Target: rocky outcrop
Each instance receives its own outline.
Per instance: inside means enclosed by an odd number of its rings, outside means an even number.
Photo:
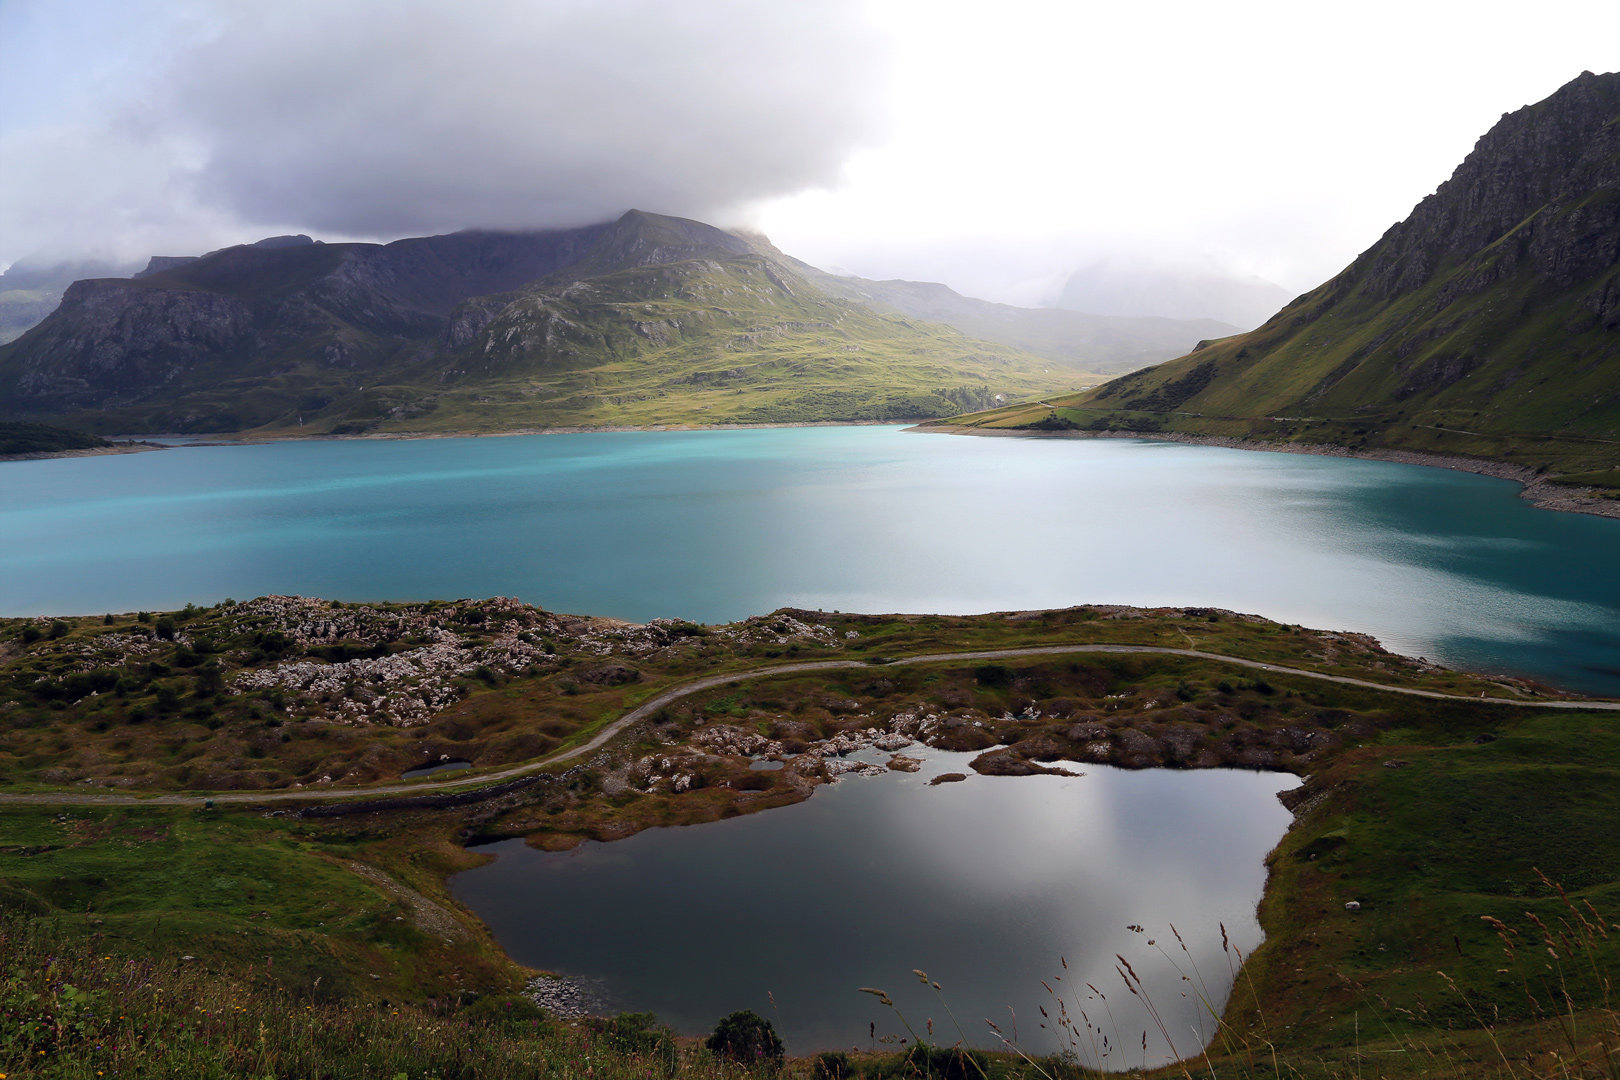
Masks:
[[[1620,200],[1600,194],[1620,189],[1620,126],[1612,122],[1620,112],[1620,76],[1584,73],[1548,99],[1506,115],[1483,137],[1450,178],[1353,264],[1345,276],[1347,283],[1361,279],[1368,294],[1386,300],[1422,287],[1449,261],[1474,258],[1499,245],[1489,259],[1455,285],[1456,292],[1475,291],[1524,265],[1560,286],[1569,286],[1613,267],[1620,259]]]
[[[28,343],[28,362],[8,372],[10,386],[2,385],[9,403],[32,406],[38,411],[63,411],[142,399],[179,383],[188,372],[251,344],[254,337],[253,311],[240,299],[211,292],[150,289],[117,278],[79,281],[69,287],[56,314],[22,340]]]
[[[476,231],[398,241],[391,244],[319,244],[304,236],[278,237],[192,257],[156,256],[135,279],[95,279],[75,282],[46,319],[0,353],[0,410],[17,414],[51,414],[114,408],[206,390],[245,374],[273,375],[301,367],[351,369],[410,361],[445,344],[457,347],[474,337],[504,303],[476,306],[453,322],[450,314],[471,298],[508,291],[577,262],[593,250],[607,225],[570,229],[507,233]]]

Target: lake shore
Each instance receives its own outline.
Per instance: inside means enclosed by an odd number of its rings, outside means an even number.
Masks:
[[[183,439],[192,440],[176,446],[137,440],[132,436],[118,436],[129,440],[107,447],[8,455],[0,455],[0,462],[82,457],[201,447],[261,445],[271,443],[369,440],[388,441],[488,438],[535,435],[562,435],[619,432],[659,432],[760,429],[886,426],[922,423],[920,417],[887,420],[760,423],[685,424],[574,426],[527,428],[498,431],[459,430],[438,432],[383,432],[356,434],[303,434],[238,436],[234,433],[170,434],[150,434],[145,439]]]
[[[1461,471],[1515,481],[1524,486],[1518,495],[1539,508],[1620,519],[1620,501],[1603,497],[1596,488],[1553,484],[1529,467],[1484,459],[1402,450],[1376,449],[1357,450],[1333,444],[1303,444],[1168,432],[1092,431],[1043,431],[1007,428],[992,429],[957,425],[923,423],[904,429],[907,433],[1055,439],[1128,439],[1161,441],[1255,451],[1376,460]]]
[[[128,442],[105,447],[97,447],[55,451],[0,455],[0,462],[86,457],[126,454],[167,449],[170,448],[160,444],[141,442]]]
[[[221,433],[185,437],[199,439],[190,446],[249,445],[289,441],[393,440],[457,439],[647,431],[654,432],[909,425],[905,433],[1060,439],[1142,439],[1255,451],[1376,460],[1461,471],[1515,481],[1523,486],[1518,496],[1543,509],[1620,519],[1620,500],[1604,497],[1597,488],[1551,483],[1529,467],[1500,461],[1406,450],[1354,449],[1333,444],[1299,444],[1172,432],[1082,431],[1037,431],[1025,429],[991,429],[903,419],[890,420],[801,422],[576,426],[527,428],[499,431],[389,432],[357,434],[299,434],[237,438]],[[112,447],[0,456],[0,462],[132,453],[172,448],[159,443],[130,441]]]

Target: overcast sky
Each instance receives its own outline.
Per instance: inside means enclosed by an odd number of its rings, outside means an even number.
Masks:
[[[1068,270],[1106,258],[1223,267],[1303,290],[1332,275],[1440,182],[1502,113],[1543,98],[1582,71],[1620,68],[1620,4],[1583,0],[1501,3],[1361,0],[1356,6],[1265,2],[1057,3],[1032,0],[680,0],[275,0],[0,0],[0,264],[31,256],[186,254],[279,232],[384,240],[460,228],[564,225],[611,218],[630,206],[762,228],[788,253],[867,276],[942,280],[968,293],[1027,304],[1052,299]]]

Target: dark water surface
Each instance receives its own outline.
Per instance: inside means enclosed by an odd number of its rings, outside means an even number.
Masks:
[[[1374,633],[1392,648],[1475,669],[1522,673],[1593,692],[1620,693],[1620,521],[1537,510],[1516,497],[1512,482],[1416,466],[1121,440],[1015,440],[904,434],[896,428],[855,427],[384,441],[298,442],[0,464],[0,613],[9,615],[153,609],[282,591],[347,600],[516,596],[552,609],[641,620],[659,615],[722,622],[788,605],[849,611],[972,612],[1093,602],[1221,606],[1314,626]]]
[[[909,1037],[893,1013],[859,987],[884,988],[920,1034],[932,1017],[937,1040],[949,1044],[959,1037],[940,1000],[911,973],[921,968],[935,981],[973,1044],[995,1046],[985,1017],[1012,1033],[1012,1008],[1025,1047],[1043,1053],[1058,1050],[1036,1007],[1055,1011],[1040,982],[1077,991],[1089,1015],[1100,1020],[1108,1011],[1083,989],[1088,980],[1105,993],[1116,1024],[1103,1029],[1130,1053],[1106,1059],[1116,1068],[1140,1063],[1142,1030],[1150,1026],[1113,969],[1119,952],[1141,973],[1182,1054],[1198,1050],[1211,1026],[1194,993],[1158,951],[1164,946],[1220,1007],[1231,982],[1220,926],[1245,954],[1262,939],[1254,914],[1264,881],[1263,859],[1291,819],[1274,794],[1299,782],[1292,776],[1223,770],[1132,772],[1094,765],[1068,765],[1083,777],[983,777],[967,770],[972,756],[913,747],[906,754],[927,758],[920,773],[842,778],[801,804],[701,826],[650,830],[620,841],[546,854],[512,840],[482,849],[497,860],[451,879],[453,893],[482,917],[517,961],[579,978],[602,992],[606,1008],[652,1012],[688,1034],[706,1033],[724,1013],[747,1007],[774,1020],[793,1052],[869,1045],[868,1030]],[[968,772],[967,781],[930,787],[927,778],[949,771]],[[1149,1030],[1149,1059],[1165,1052],[1164,1041]],[[1168,927],[1174,923],[1192,952],[1182,955]]]

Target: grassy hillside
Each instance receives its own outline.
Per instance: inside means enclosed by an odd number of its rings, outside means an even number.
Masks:
[[[0,421],[0,456],[21,454],[54,453],[63,451],[102,448],[111,445],[103,439],[81,432],[40,424]]]
[[[1445,185],[1339,276],[1295,301],[1255,331],[1206,343],[1185,357],[1118,378],[1087,393],[1049,399],[1058,408],[1049,425],[1178,432],[1470,455],[1526,465],[1575,482],[1620,486],[1620,193],[1620,75],[1585,75],[1547,100],[1503,118]],[[1020,409],[969,417],[967,423],[1017,428],[1044,421],[1052,409]]]
[[[9,910],[3,1004],[14,1021],[0,1047],[0,1072],[44,1048],[48,1075],[93,1076],[144,1031],[153,1053],[220,1053],[292,1076],[318,1058],[333,1076],[410,1075],[485,1053],[520,1077],[519,1054],[566,1069],[552,1038],[580,1032],[524,1012],[526,1049],[501,1042],[473,1001],[514,993],[526,977],[445,889],[444,877],[477,861],[469,837],[526,836],[548,848],[766,809],[805,798],[824,781],[815,747],[880,725],[950,749],[983,750],[975,771],[1018,776],[1057,756],[1140,768],[1231,763],[1310,774],[1288,799],[1297,821],[1273,855],[1261,917],[1268,941],[1248,962],[1203,1076],[1541,1076],[1594,1054],[1620,911],[1619,747],[1610,714],[1466,701],[1480,693],[1534,702],[1547,688],[1447,671],[1384,652],[1372,640],[1209,610],[1100,607],[966,617],[845,615],[789,610],[727,626],[629,625],[559,616],[503,601],[350,606],[264,597],[246,604],[111,619],[6,620],[3,786],[10,795],[64,788],[76,795],[227,788],[247,803],[0,804],[0,904]],[[477,766],[457,790],[476,792],[479,772],[556,753],[661,690],[697,675],[731,672],[739,677],[668,706],[584,767],[456,806],[402,798],[347,807],[252,799],[396,778],[402,768],[455,755]],[[894,665],[895,658],[967,648],[1086,642],[1182,646],[1460,696],[1445,703],[1199,658],[1141,653]],[[175,1039],[182,1015],[150,988],[186,1003],[234,1001],[203,1045]],[[839,656],[866,659],[861,667],[743,679],[751,666]],[[909,1075],[892,1053],[853,1058],[863,1077]],[[1025,1034],[1048,1077],[1079,1077],[1045,1042]],[[752,772],[749,754],[800,750],[790,770]],[[688,783],[645,772],[652,754],[689,763]],[[1165,962],[1146,941],[1168,929],[1149,926],[1133,965]],[[688,1075],[713,1065],[688,1048],[677,1064]],[[1493,1041],[1525,1066],[1498,1073]],[[426,1055],[414,1064],[396,1056],[415,1037]]]
[[[998,394],[1017,399],[1079,384],[1082,375],[1029,354],[973,340],[948,327],[874,313],[860,304],[828,298],[759,255],[638,267],[587,280],[548,280],[497,301],[509,301],[469,345],[454,354],[454,380],[470,389],[446,389],[397,407],[416,415],[379,418],[379,431],[416,425],[492,427],[513,424],[624,424],[873,420],[949,414],[963,403],[990,404]]]
[[[497,431],[531,427],[879,420],[936,416],[1075,386],[1083,377],[1036,357],[969,339],[951,328],[872,313],[860,305],[827,299],[805,284],[776,272],[765,259],[750,255],[631,268],[597,278],[548,280],[516,293],[475,301],[451,314],[452,330],[485,320],[456,351],[409,364],[364,386],[329,385],[322,393],[260,420],[254,434]],[[230,384],[190,400],[230,409],[238,388]]]

